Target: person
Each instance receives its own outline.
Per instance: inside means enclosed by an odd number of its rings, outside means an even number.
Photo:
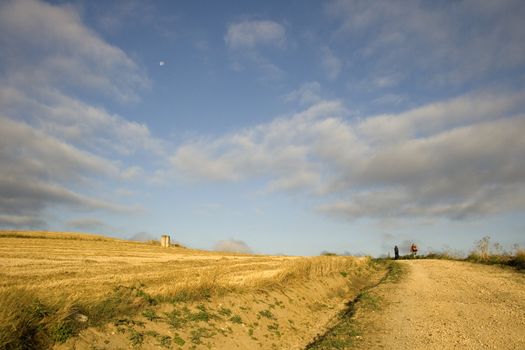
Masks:
[[[411,246],[411,252],[413,257],[415,257],[417,254],[418,249],[416,244],[414,242]]]
[[[397,244],[394,248],[395,258],[395,260],[399,259],[399,250]]]

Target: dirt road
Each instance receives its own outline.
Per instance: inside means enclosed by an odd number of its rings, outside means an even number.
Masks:
[[[511,270],[498,267],[442,260],[417,260],[400,262],[409,269],[406,275],[398,284],[384,283],[373,292],[380,301],[380,307],[375,311],[364,309],[358,310],[355,316],[362,332],[354,344],[361,349],[525,349],[525,275]]]

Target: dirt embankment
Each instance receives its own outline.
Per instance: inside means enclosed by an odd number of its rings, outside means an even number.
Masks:
[[[356,337],[355,347],[361,349],[401,348],[408,349],[525,349],[525,275],[512,270],[493,266],[479,265],[470,263],[438,260],[401,261],[408,269],[408,273],[402,281],[396,284],[383,284],[374,291],[381,303],[381,307],[374,311],[363,309],[359,310],[354,317],[362,330],[362,334]]]
[[[123,349],[127,348],[156,349],[162,348],[173,349],[303,349],[316,335],[326,331],[326,327],[345,308],[345,301],[353,299],[361,289],[379,281],[386,272],[384,266],[376,264],[363,264],[347,274],[342,272],[334,276],[287,285],[267,290],[262,289],[247,293],[235,294],[210,298],[199,302],[163,303],[149,308],[140,315],[118,319],[102,327],[91,327],[82,331],[78,336],[70,339],[65,344],[56,344],[54,349],[58,350],[77,349]]]

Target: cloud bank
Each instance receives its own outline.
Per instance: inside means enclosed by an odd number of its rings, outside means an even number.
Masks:
[[[192,140],[178,147],[170,160],[176,174],[193,181],[237,181],[264,180],[266,192],[283,191],[305,194],[318,203],[315,210],[328,215],[353,220],[360,218],[441,218],[460,220],[525,209],[525,142],[522,133],[525,128],[525,116],[519,113],[525,101],[525,93],[502,94],[478,92],[415,108],[398,114],[372,116],[360,119],[350,118],[346,107],[339,101],[319,101],[298,113],[218,138]]]
[[[124,166],[121,161],[112,160],[115,154],[128,155],[141,150],[157,153],[161,152],[160,143],[151,136],[146,126],[109,113],[103,109],[80,100],[76,96],[84,92],[106,99],[127,103],[138,99],[138,92],[149,87],[149,81],[134,61],[120,49],[107,43],[85,26],[75,9],[69,6],[57,6],[30,0],[1,2],[0,7],[0,44],[2,51],[0,58],[0,178],[0,226],[30,227],[45,226],[46,211],[55,208],[82,211],[97,210],[130,213],[135,208],[112,202],[96,190],[100,179],[120,180],[138,172]]]
[[[375,88],[394,86],[404,82],[412,84],[416,82],[426,85],[458,85],[471,81],[480,82],[487,78],[493,78],[495,73],[509,72],[525,64],[525,46],[521,44],[525,41],[522,19],[525,15],[525,5],[521,0],[487,1],[464,0],[438,4],[420,0],[388,1],[336,0],[326,3],[326,13],[339,27],[333,38],[339,42],[349,42],[352,53],[351,65],[354,69],[353,73],[358,74],[362,67],[366,65],[366,76],[357,78],[367,85],[372,81]]]

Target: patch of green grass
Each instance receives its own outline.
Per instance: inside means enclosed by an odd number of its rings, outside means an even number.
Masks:
[[[281,336],[281,334],[279,330],[279,324],[275,322],[270,324],[267,327],[268,331],[272,332],[273,333],[279,337]]]
[[[182,346],[187,342],[183,339],[176,333],[173,337],[173,342],[176,344],[180,346]]]
[[[144,333],[147,336],[156,338],[160,336],[161,335],[157,332],[153,330],[149,330]]]
[[[142,314],[143,316],[150,321],[156,321],[160,319],[160,318],[153,309],[147,309],[142,312]]]
[[[189,292],[185,291],[180,291],[170,298],[170,301],[175,304],[178,303],[191,301],[192,298]]]
[[[90,325],[99,326],[112,319],[126,315],[134,315],[137,313],[147,305],[154,305],[157,303],[156,299],[143,291],[144,285],[139,284],[132,286],[118,286],[100,302],[94,305],[91,305],[86,311],[89,318]],[[137,304],[137,299],[142,301]]]
[[[348,275],[348,273],[344,271],[341,271],[340,273],[342,277],[346,278]]]
[[[197,344],[202,344],[202,338],[210,338],[214,336],[216,334],[207,328],[199,327],[199,328],[191,330],[190,337],[192,343]]]
[[[198,321],[207,322],[215,316],[209,312],[203,304],[201,304],[196,307],[199,311],[195,313],[190,313],[187,318],[191,321],[198,322]]]
[[[157,305],[158,303],[156,299],[149,294],[145,292],[145,291],[141,289],[137,289],[136,293],[138,297],[140,297],[144,300],[150,305]],[[143,285],[140,287],[144,287]]]
[[[165,314],[167,322],[170,326],[176,329],[180,329],[181,328],[187,323],[187,319],[186,318],[181,311],[182,310],[175,309],[170,312]]]
[[[360,293],[357,298],[358,299],[361,306],[372,310],[378,310],[380,307],[381,303],[381,299],[378,295],[371,293],[373,292],[365,291],[367,292]]]
[[[56,324],[52,329],[52,335],[54,340],[59,343],[63,343],[66,341],[75,334],[75,328],[72,322],[64,321]]]
[[[400,281],[406,274],[407,272],[407,268],[398,263],[394,262],[393,262],[389,265],[388,270],[389,268],[386,280],[388,282],[396,283]]]
[[[258,340],[259,339],[255,337],[254,334],[254,330],[253,328],[249,328],[248,330],[248,334],[250,338],[254,340]]]
[[[275,317],[271,311],[269,310],[263,310],[258,312],[257,317],[260,318],[262,317],[270,319],[275,319]]]
[[[219,315],[225,316],[227,317],[231,315],[232,313],[231,309],[223,307],[222,307],[217,311]]]
[[[242,324],[242,320],[240,316],[239,315],[235,315],[233,316],[229,319],[232,323],[241,324]]]
[[[172,340],[173,339],[169,336],[165,335],[160,335],[162,336],[157,337],[157,339],[159,342],[159,346],[167,348],[171,348]],[[183,342],[182,346],[184,344]]]
[[[320,339],[312,344],[311,344],[305,349],[312,350],[322,350],[345,349],[349,349],[355,344],[355,340],[358,335],[359,337],[359,331],[351,318],[344,320],[335,327],[328,333],[326,334]]]
[[[136,331],[136,330],[130,327],[128,330],[130,334],[128,339],[133,346],[139,346],[143,344],[144,340],[144,334]]]

